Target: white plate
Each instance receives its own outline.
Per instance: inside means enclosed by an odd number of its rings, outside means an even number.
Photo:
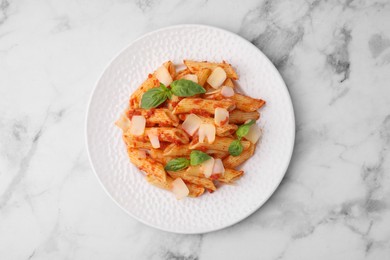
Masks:
[[[136,40],[116,57],[107,67],[96,86],[90,101],[87,118],[87,143],[90,160],[94,170],[104,188],[112,199],[131,216],[146,224],[162,230],[179,233],[202,233],[221,229],[241,221],[262,206],[275,190],[283,178],[291,157],[294,143],[295,129],[293,108],[288,91],[279,73],[265,55],[249,42],[233,33],[217,28],[200,25],[179,25],[152,32]],[[258,145],[255,154],[243,167],[245,174],[235,185],[225,185],[212,194],[207,193],[198,198],[177,201],[172,193],[157,188],[147,183],[139,170],[129,162],[124,144],[121,137],[121,131],[114,126],[114,122],[127,105],[130,94],[145,80],[148,74],[152,72],[165,61],[171,60],[175,63],[182,63],[183,59],[217,61],[226,60],[235,67],[240,78],[238,82],[245,94],[264,99],[268,102],[261,112],[260,124],[264,129],[262,140]]]

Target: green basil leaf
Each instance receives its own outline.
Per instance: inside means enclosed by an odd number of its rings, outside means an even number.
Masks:
[[[206,92],[206,91],[203,87],[196,83],[192,81],[184,79],[180,79],[174,81],[170,84],[172,93],[177,96],[182,97],[188,97],[193,96],[197,94],[201,94]]]
[[[230,145],[228,149],[229,153],[233,156],[238,156],[242,153],[243,149],[243,147],[240,140],[234,140]]]
[[[237,129],[236,133],[239,139],[240,139],[246,135],[248,134],[251,124],[252,126],[255,122],[255,120],[250,120],[249,122],[242,125]]]
[[[193,166],[203,163],[203,162],[208,160],[212,157],[211,156],[203,152],[196,150],[192,150],[190,156],[190,164]]]
[[[170,90],[167,88],[161,83],[160,82],[160,87],[156,88],[153,88],[144,93],[141,100],[141,108],[147,109],[156,107],[163,103],[169,96]]]
[[[190,165],[190,161],[188,159],[184,158],[176,158],[169,161],[164,168],[168,171],[178,171],[186,168]]]
[[[172,98],[172,94],[171,90],[167,88],[164,84],[160,83],[160,86],[164,91],[167,95],[167,96],[170,100]]]

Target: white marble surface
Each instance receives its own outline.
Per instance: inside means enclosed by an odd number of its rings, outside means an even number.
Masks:
[[[284,259],[390,259],[390,1],[253,1],[192,1],[146,0],[52,1],[0,0],[0,259]],[[235,32],[253,42],[273,61],[286,81],[294,103],[297,123],[296,146],[290,167],[282,184],[266,205],[241,223],[221,231],[200,235],[178,235],[152,229],[134,220],[119,209],[105,194],[91,170],[86,155],[84,132],[86,104],[95,82],[110,59],[136,37],[155,29],[181,23],[198,23],[218,26]]]

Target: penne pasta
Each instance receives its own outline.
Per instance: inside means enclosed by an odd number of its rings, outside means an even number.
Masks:
[[[172,183],[173,179],[168,174],[166,177],[166,181],[162,181],[154,176],[155,175],[146,175],[145,177],[148,182],[153,185],[162,189],[171,190],[172,188]]]
[[[234,96],[227,98],[233,100],[235,105],[237,109],[246,112],[251,112],[255,111],[265,105],[265,100],[253,98],[243,95],[235,93]],[[221,93],[220,89],[207,93],[206,91],[205,98],[207,99],[218,100],[227,99]]]
[[[208,69],[212,70],[216,68],[216,67],[220,67],[225,70],[227,77],[236,80],[238,79],[238,77],[231,65],[225,62],[220,63],[202,62],[195,61],[189,60],[184,60],[184,63],[192,73],[194,73],[202,69]]]
[[[186,144],[178,145],[173,143],[168,146],[167,146],[163,152],[164,157],[165,156],[176,157],[187,157],[190,155],[191,151],[188,144]]]
[[[187,68],[183,70],[178,72],[176,75],[177,76],[173,79],[178,80],[182,78],[186,75],[190,74],[191,73],[189,69]]]
[[[132,108],[136,108],[140,107],[140,102],[143,94],[150,89],[158,87],[160,84],[157,78],[154,76],[150,74],[149,75],[148,77],[141,85],[131,96],[129,102],[129,107]]]
[[[128,154],[131,162],[138,168],[143,171],[148,175],[153,175],[159,180],[163,182],[167,181],[166,180],[166,173],[162,164],[157,162],[152,159],[147,157],[143,158],[141,157],[138,149],[130,148],[128,148]]]
[[[201,196],[204,193],[205,189],[205,188],[200,185],[195,184],[187,182],[186,181],[186,185],[189,190],[189,197],[193,197],[193,198]]]
[[[184,144],[189,143],[189,138],[187,134],[181,129],[172,127],[152,127],[150,128],[145,128],[144,134],[139,136],[134,136],[133,138],[138,141],[144,142],[148,142],[149,140],[148,134],[149,135],[150,134],[158,136],[159,141],[172,143],[179,144]]]
[[[230,78],[226,78],[226,79],[222,85],[224,86],[228,86],[234,88],[235,86],[233,80]]]
[[[163,64],[166,67],[172,78],[173,80],[176,76],[176,70],[174,64],[170,61],[168,61]]]
[[[234,138],[226,137],[216,137],[214,143],[212,144],[206,143],[208,142],[203,143],[199,143],[197,138],[194,138],[190,144],[189,143],[189,148],[204,151],[217,150],[227,152],[230,145],[235,139]],[[248,149],[250,145],[250,141],[241,141],[244,150]]]
[[[250,112],[246,112],[239,110],[235,109],[229,113],[229,123],[232,124],[242,124],[246,122],[248,120],[258,120],[260,117],[260,113],[257,111]]]
[[[244,171],[235,169],[251,157],[255,151],[255,145],[248,141],[256,142],[261,133],[260,128],[240,126],[249,120],[258,120],[261,116],[257,110],[265,105],[265,101],[240,94],[234,81],[238,79],[237,74],[231,65],[225,62],[217,63],[184,60],[186,68],[177,72],[175,65],[170,61],[165,62],[154,71],[134,92],[130,97],[128,106],[115,123],[121,130],[130,161],[142,171],[146,173],[145,180],[152,185],[173,192],[178,200],[186,196],[193,197],[198,197],[204,193],[206,189],[211,193],[218,188],[214,185],[231,184],[243,175]]]
[[[265,104],[265,101],[261,99],[259,99],[251,98],[251,97],[236,93],[231,99],[235,102],[237,109],[241,110],[245,112],[251,112],[255,111],[260,108]]]
[[[204,88],[206,91],[205,95],[208,95],[213,92],[218,91],[215,89],[206,82],[203,87],[204,87]]]
[[[190,166],[185,170],[183,171],[188,175],[199,177],[205,178],[201,165],[197,165],[195,166]]]
[[[175,110],[174,109],[180,101],[183,98],[177,97],[179,96],[172,95],[172,98],[165,102],[167,102],[167,108],[171,111]]]
[[[220,176],[219,175],[218,181],[226,183],[231,183],[238,179],[239,178],[243,175],[244,171],[240,170],[235,170],[230,168],[226,168],[224,174]]]
[[[204,174],[204,172],[201,166],[199,165],[195,166],[191,166],[189,167],[185,170],[185,174],[196,177],[202,178],[206,178]],[[221,174],[217,173],[219,174],[213,174],[208,178],[206,179],[214,180],[219,179],[221,176]],[[226,168],[225,171],[226,173]]]
[[[219,136],[223,137],[232,135],[233,134],[234,134],[238,127],[236,126],[238,125],[230,124],[225,124],[221,126],[215,126],[216,127],[216,135]],[[209,124],[213,124],[215,125],[214,120],[214,119],[215,118],[198,115],[198,116],[202,121],[202,123]],[[180,120],[184,121],[188,115],[189,114],[179,114],[178,116]]]
[[[234,107],[234,102],[231,100],[226,99],[224,100],[208,100],[200,98],[183,98],[177,105],[173,111],[174,114],[191,113],[203,115],[207,115],[209,114],[213,115],[215,111],[215,108],[223,108],[229,111],[233,109]]]
[[[222,159],[226,158],[229,154],[227,151],[213,150],[206,150],[206,153],[211,155],[216,159]]]
[[[173,159],[173,157],[169,156],[164,156],[164,151],[159,149],[150,149],[148,153],[151,158],[156,161],[163,164],[164,165],[166,165],[169,161]]]
[[[217,174],[210,176],[210,180],[216,179],[217,180],[221,182],[228,183],[232,183],[243,175],[244,171],[240,170],[236,170],[228,168],[225,170],[224,174]],[[202,168],[198,165],[199,166],[191,166],[185,170],[183,174],[184,174],[200,178],[205,178]]]
[[[173,178],[181,178],[186,182],[202,186],[209,190],[214,191],[216,190],[216,188],[214,184],[210,179],[194,176],[188,174],[184,171],[178,171],[174,172],[172,171],[168,171],[168,174]]]
[[[161,181],[153,175],[147,175],[146,178],[147,181],[151,184],[159,188],[167,190],[172,190],[172,186],[173,178],[168,175],[165,182]],[[203,194],[205,190],[202,186],[190,183],[186,183],[186,185],[189,190],[189,197],[198,197]]]
[[[206,82],[208,77],[210,76],[211,72],[211,70],[207,68],[203,68],[205,69],[201,69],[195,72],[195,76],[196,74],[198,78],[198,84],[202,86],[204,86]]]
[[[146,126],[157,126],[155,125],[164,126],[178,126],[179,122],[179,120],[177,116],[173,114],[171,110],[167,109],[168,108],[144,109],[139,108],[137,109],[131,109],[127,112],[128,118],[130,118],[131,119],[133,115],[141,115],[145,117],[146,121]]]
[[[139,140],[135,137],[125,133],[124,135],[123,133],[123,139],[128,148],[136,148],[149,149],[153,148],[150,142],[148,141],[141,141]]]
[[[249,149],[244,149],[244,151],[238,156],[234,156],[230,155],[226,157],[223,161],[224,166],[227,168],[236,168],[250,158],[253,154],[255,149],[255,145],[250,143]]]

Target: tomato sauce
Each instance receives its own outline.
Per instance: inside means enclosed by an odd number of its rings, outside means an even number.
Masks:
[[[127,113],[127,117],[131,120],[134,115],[140,115],[142,114],[140,110],[136,110],[132,109],[134,110],[128,110]]]
[[[226,117],[225,120],[221,121],[220,123],[221,125],[225,125],[229,120],[229,117]]]
[[[212,174],[210,177],[211,180],[216,180],[220,178],[221,176],[221,174],[219,173],[215,173],[217,174]]]
[[[170,103],[173,108],[177,106],[179,102],[173,101],[171,102]]]
[[[133,107],[135,103],[135,99],[133,98],[132,97],[129,101],[130,107]]]
[[[207,117],[209,116],[209,114],[206,110],[200,109],[193,109],[189,112],[192,113],[196,114]]]
[[[152,108],[148,110],[147,111],[145,115],[145,117],[146,119],[152,116],[155,112],[155,108]]]
[[[193,102],[195,104],[199,104],[203,102],[203,100],[201,99],[194,99]]]

